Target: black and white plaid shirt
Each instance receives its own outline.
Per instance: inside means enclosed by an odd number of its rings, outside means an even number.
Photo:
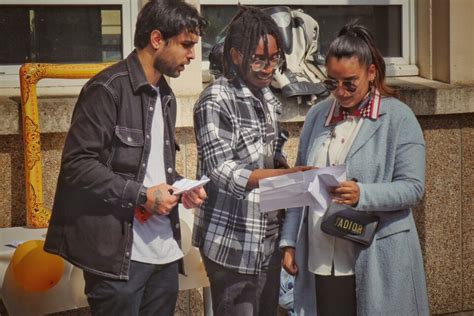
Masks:
[[[276,144],[280,141],[274,132],[279,130],[278,120],[281,113],[281,103],[268,88],[261,89],[262,96],[258,98],[239,80],[230,81],[223,76],[203,91],[194,108],[194,118],[198,155],[198,176],[207,175],[211,180],[206,186],[208,198],[196,213],[193,235],[193,244],[201,249],[206,257],[236,272],[247,274],[257,274],[261,271],[264,254],[264,240],[267,227],[267,216],[259,211],[259,189],[246,190],[248,179],[253,170],[260,168],[272,168]]]

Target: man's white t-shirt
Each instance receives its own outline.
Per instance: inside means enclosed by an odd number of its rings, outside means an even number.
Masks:
[[[162,216],[155,214],[143,223],[135,219],[133,225],[133,242],[131,259],[135,261],[154,264],[166,264],[178,260],[184,256],[176,241],[173,237],[170,220],[168,216]],[[143,185],[148,188],[161,183],[166,183],[164,160],[164,128],[162,107],[159,89],[155,88],[158,94],[155,106],[148,109],[148,114],[153,116],[151,131],[151,135],[144,135],[151,138],[151,148],[144,180]]]

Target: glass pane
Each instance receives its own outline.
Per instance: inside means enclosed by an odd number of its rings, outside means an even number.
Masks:
[[[94,63],[120,60],[122,56],[121,6],[0,6],[0,42],[9,44],[0,46],[0,64],[7,65],[21,64],[28,62],[59,63]]]
[[[332,40],[337,36],[337,32],[348,22],[354,19],[358,19],[360,23],[366,26],[372,31],[376,42],[384,57],[402,57],[402,5],[382,5],[372,6],[368,5],[356,6],[337,6],[333,5],[329,6],[314,5],[312,6],[288,6],[292,9],[296,9],[301,8],[306,13],[310,15],[317,20],[320,26],[320,42],[321,52],[324,54],[327,50]],[[238,11],[236,5],[226,5],[222,6],[212,5],[206,5],[201,7],[202,13],[210,22],[210,26],[206,32],[202,40],[203,50],[203,59],[207,61],[210,50],[218,38],[220,33],[231,19],[233,15]]]

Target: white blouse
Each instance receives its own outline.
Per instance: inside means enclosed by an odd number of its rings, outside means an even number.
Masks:
[[[331,275],[332,266],[334,263],[334,276],[354,275],[355,255],[353,242],[326,234],[320,228],[322,216],[317,213],[310,207],[308,216],[309,248],[308,267],[310,272],[320,275]],[[362,125],[364,118],[356,117],[351,117],[336,124],[328,138],[322,144],[317,153],[311,153],[308,162],[317,167],[322,167],[338,165],[344,163],[348,153]]]

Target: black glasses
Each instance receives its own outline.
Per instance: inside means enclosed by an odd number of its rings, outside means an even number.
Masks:
[[[271,57],[270,59],[264,60],[254,57],[251,63],[250,64],[251,69],[255,72],[259,72],[263,70],[267,67],[275,68],[279,68],[283,65],[284,61],[283,58],[281,58],[279,54]]]
[[[344,89],[351,93],[355,92],[356,91],[358,86],[355,84],[353,80],[342,80],[341,82]],[[323,83],[330,92],[334,91],[338,88],[339,84],[339,80],[331,79],[327,79],[323,81]]]
[[[257,58],[253,60],[250,64],[250,69],[251,67],[253,71],[257,72],[261,71],[269,66],[272,68],[279,68],[284,65],[283,64],[284,60],[279,56],[275,56],[270,59],[266,60],[259,59]]]
[[[267,67],[269,66],[272,68],[278,68],[282,67],[284,63],[284,59],[281,56],[281,52],[279,52],[270,57],[269,59],[265,60],[259,58],[254,55],[252,56],[252,60],[250,64],[250,68],[255,72],[259,72],[263,70]],[[239,55],[243,56],[243,54],[238,51],[237,51]]]

